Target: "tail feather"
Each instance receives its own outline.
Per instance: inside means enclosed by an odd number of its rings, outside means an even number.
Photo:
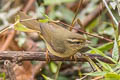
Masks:
[[[20,16],[20,20],[30,19],[30,20],[22,21],[21,23],[27,27],[34,30],[40,30],[40,23],[36,20],[31,19],[31,18],[33,17],[27,15],[23,12],[18,12],[20,13],[16,14]]]

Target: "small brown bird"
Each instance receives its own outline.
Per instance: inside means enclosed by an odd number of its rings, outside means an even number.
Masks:
[[[58,25],[54,23],[41,23],[36,20],[30,20],[26,21],[22,21],[21,23],[27,27],[31,29],[40,31],[40,37],[45,41],[47,48],[49,51],[51,53],[56,56],[64,58],[65,57],[69,57],[73,55],[79,51],[84,45],[85,47],[86,40],[83,36],[77,33],[70,32],[70,31],[66,29],[61,26]],[[30,19],[31,17],[22,12],[19,12],[18,15],[20,15],[20,19],[22,20],[26,19]]]

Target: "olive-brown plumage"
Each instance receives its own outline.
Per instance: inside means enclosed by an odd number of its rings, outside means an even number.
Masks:
[[[39,23],[38,21],[34,20],[28,20],[30,21],[25,21],[21,22],[22,24],[31,29],[40,31],[40,35],[43,39],[45,42],[47,46],[47,48],[50,52],[51,53],[56,56],[61,57],[69,57],[73,55],[79,51],[77,50],[79,50],[85,45],[86,41],[86,39],[81,35],[77,33],[70,32],[70,31],[54,23]],[[30,18],[32,17],[28,16],[22,12],[17,13],[20,15],[21,20]]]

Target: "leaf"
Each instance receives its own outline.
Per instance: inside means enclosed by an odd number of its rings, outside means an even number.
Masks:
[[[57,70],[55,76],[55,80],[59,79],[58,78],[59,73],[62,63],[62,61],[61,61],[57,63],[59,64],[58,65]]]
[[[50,79],[52,78],[45,76],[47,75],[42,74],[43,78],[46,80],[53,80],[55,79]]]
[[[90,46],[87,47],[91,48],[94,52],[95,50],[96,54],[98,54],[110,60],[115,63],[117,63],[115,60],[110,57],[106,55],[101,51],[97,49]]]
[[[97,49],[103,52],[104,51],[111,50],[109,49],[113,48],[113,44],[115,43],[112,42],[108,42],[110,43],[106,43],[96,48]],[[85,53],[95,53],[95,51],[94,50],[90,50]],[[118,46],[120,46],[120,40],[116,41],[118,42]]]
[[[118,46],[120,46],[120,41],[118,41]]]
[[[41,14],[46,18],[42,20],[39,20],[43,23],[50,21],[54,22],[58,22],[59,21],[55,21],[52,19],[47,15],[41,12]]]
[[[106,43],[96,48],[97,49],[103,52],[104,51],[110,50],[113,46],[113,42],[108,42],[110,43]],[[95,51],[94,50],[91,50],[87,51],[87,53],[95,53]]]
[[[114,45],[112,53],[112,58],[116,61],[118,61],[119,57],[119,50],[117,40],[115,39],[114,41]]]
[[[30,29],[26,27],[22,24],[19,22],[18,23],[14,25],[14,29],[19,31],[28,32],[38,32],[40,31]]]
[[[15,18],[15,21],[20,21],[20,16],[18,14]]]
[[[107,72],[103,71],[101,72],[94,72],[88,73],[84,73],[84,75],[97,76],[103,76],[107,74]]]
[[[96,19],[94,19],[90,24],[86,26],[86,31],[91,33],[92,31],[93,33],[93,29],[97,26],[99,22],[97,21],[99,21],[98,18]]]
[[[95,67],[97,71],[101,72],[100,68],[87,56],[84,56],[85,59],[88,60],[91,65]]]
[[[103,62],[97,59],[96,59],[103,67],[105,69],[110,72],[113,72],[112,68],[106,63]]]
[[[53,73],[56,73],[57,71],[57,65],[53,62],[51,60],[50,64],[50,68]]]
[[[120,61],[116,64],[114,65],[116,65],[114,69],[115,72],[118,73],[120,72],[120,68],[119,70],[120,66]]]
[[[0,79],[3,78],[3,80],[5,80],[6,75],[4,74],[6,73],[0,73]]]
[[[40,19],[38,21],[42,23],[46,23],[50,20],[48,19],[42,19],[44,20]]]
[[[105,80],[120,80],[120,75],[115,73],[107,73],[105,76]]]
[[[72,2],[76,0],[44,0],[44,4],[46,5],[59,4],[67,2]]]
[[[41,12],[41,13],[44,17],[50,21],[53,21],[49,16],[44,13]]]

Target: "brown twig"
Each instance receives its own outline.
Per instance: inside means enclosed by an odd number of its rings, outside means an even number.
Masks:
[[[120,22],[119,20],[118,31],[119,36],[120,34]]]
[[[101,39],[104,40],[111,42],[112,42],[112,40],[104,37],[102,36],[91,34],[86,32],[82,30],[78,30],[78,31],[88,35],[96,37]]]
[[[5,42],[0,50],[1,51],[3,51],[7,49],[14,36],[15,35],[15,31],[13,30],[12,29],[9,33],[7,38]]]
[[[74,12],[76,12],[77,7],[78,9],[79,1],[81,0],[77,0],[76,2],[70,4],[66,4],[66,7]],[[82,5],[79,9],[79,11],[84,9],[90,1],[91,0],[83,0]]]
[[[10,60],[19,61],[34,60],[42,61],[46,61],[46,58],[44,53],[46,52],[36,52],[22,51],[1,51],[0,54],[0,60]],[[104,62],[109,63],[113,63],[113,62],[103,57],[103,56],[91,54],[87,54],[88,57],[92,59],[90,60],[94,60],[92,61],[97,62],[95,58],[96,58]],[[51,54],[49,54],[50,60],[53,61],[75,61],[75,59],[65,58],[63,58],[57,57]],[[80,55],[82,56],[77,57],[77,61],[86,62],[87,60],[83,57],[85,56]]]
[[[80,0],[78,6],[77,10],[76,11],[75,15],[72,21],[72,23],[70,27],[70,32],[74,26],[74,23],[78,13],[79,12],[79,8],[81,8],[83,0]],[[71,28],[71,26],[72,26],[72,27]]]

